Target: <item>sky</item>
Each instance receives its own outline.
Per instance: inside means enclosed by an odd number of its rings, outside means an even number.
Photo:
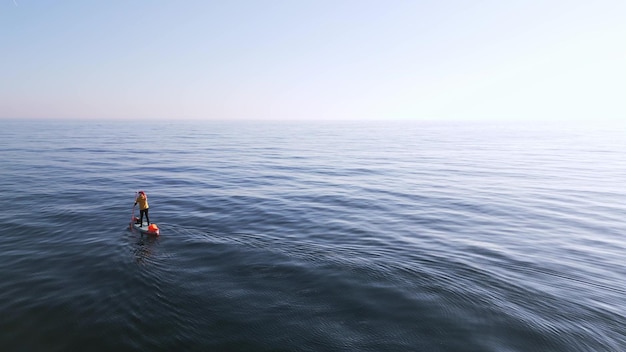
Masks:
[[[55,0],[0,0],[0,119],[71,119],[328,120],[612,120],[626,120],[626,0],[592,0],[491,1],[471,0],[333,0],[181,1],[141,0],[73,1]]]

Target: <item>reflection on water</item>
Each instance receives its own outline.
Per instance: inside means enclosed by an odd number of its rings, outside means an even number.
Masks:
[[[136,263],[141,264],[147,264],[154,255],[154,253],[159,242],[159,237],[157,236],[148,235],[144,234],[139,231],[133,229],[133,234],[136,238],[133,242],[134,245],[130,248],[135,258]]]

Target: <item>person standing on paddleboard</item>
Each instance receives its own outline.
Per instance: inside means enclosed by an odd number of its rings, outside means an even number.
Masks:
[[[149,214],[149,207],[147,199],[147,196],[144,191],[139,191],[138,194],[137,198],[135,200],[135,205],[139,204],[140,214],[140,227],[144,226],[143,225],[143,220],[144,214],[145,214],[148,225],[150,225]]]

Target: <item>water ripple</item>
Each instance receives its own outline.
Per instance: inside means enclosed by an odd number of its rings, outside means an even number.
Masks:
[[[623,129],[520,126],[423,124],[306,124],[154,123],[141,133],[123,123],[37,122],[0,122],[0,210],[2,272],[0,276],[0,345],[11,350],[117,350],[462,351],[623,351],[626,347],[622,321],[626,321],[623,214],[626,209],[626,143]],[[128,229],[134,192],[144,188],[150,196],[150,218],[161,227],[161,237],[144,236]]]

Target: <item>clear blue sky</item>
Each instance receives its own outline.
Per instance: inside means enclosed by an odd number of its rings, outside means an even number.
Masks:
[[[493,119],[626,119],[626,0],[429,1],[369,0],[207,1],[110,0],[104,1],[1,0],[0,5],[0,118],[158,119],[417,119],[442,120]]]

